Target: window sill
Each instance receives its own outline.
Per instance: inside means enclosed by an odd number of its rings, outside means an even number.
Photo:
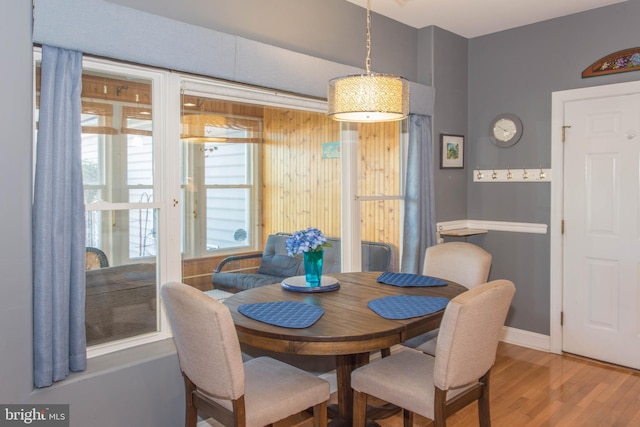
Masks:
[[[160,341],[172,338],[172,336],[166,333],[160,332],[154,332],[144,335],[140,335],[120,340],[92,346],[87,348],[87,358],[92,359],[112,353],[153,343],[154,342]]]
[[[155,360],[168,357],[177,357],[177,352],[172,338],[161,340],[116,351],[89,359],[87,363],[87,368],[85,371],[72,373],[64,380],[53,384],[52,386],[40,389],[34,389],[32,394],[36,394],[58,388],[67,386],[94,378],[102,376],[106,374],[149,362]]]

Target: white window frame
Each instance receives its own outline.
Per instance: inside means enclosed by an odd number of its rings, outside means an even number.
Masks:
[[[343,272],[360,272],[362,268],[362,257],[360,249],[361,229],[359,221],[361,216],[361,202],[373,201],[400,200],[400,214],[401,222],[399,226],[402,230],[404,221],[404,207],[406,182],[406,170],[408,147],[408,120],[404,119],[400,129],[400,157],[401,161],[399,166],[400,182],[399,194],[395,195],[375,196],[358,194],[359,159],[357,146],[358,138],[357,126],[353,123],[341,122],[341,171],[342,175],[341,196],[341,226],[342,256],[341,263]],[[402,241],[400,241],[398,258],[402,259]],[[358,221],[354,221],[356,217]]]
[[[184,226],[184,243],[183,253],[184,259],[191,259],[212,256],[222,256],[259,250],[263,247],[260,240],[262,224],[260,214],[261,192],[261,185],[257,177],[261,176],[261,143],[249,143],[249,158],[247,168],[248,184],[206,184],[204,177],[204,156],[215,154],[197,153],[198,148],[194,146],[187,146],[182,153],[188,152],[193,158],[197,164],[192,166],[199,181],[193,183],[196,189],[195,194],[201,194],[197,204],[191,198],[187,201],[193,209],[184,208],[184,216],[189,215],[195,211],[198,218],[204,218],[204,220],[196,221]],[[207,240],[207,213],[206,194],[208,189],[249,189],[249,202],[250,206],[248,223],[250,228],[251,243],[243,246],[208,250],[206,246]],[[187,93],[187,95],[201,96],[213,99],[220,99],[213,95],[207,95]],[[185,184],[181,184],[182,194],[186,199]]]
[[[160,299],[160,284],[172,280],[181,280],[181,270],[179,250],[177,255],[172,255],[171,242],[177,240],[175,227],[169,226],[175,213],[171,201],[179,199],[171,194],[172,167],[165,159],[176,158],[177,152],[177,144],[168,144],[172,134],[177,138],[179,131],[176,125],[173,130],[167,118],[172,116],[171,105],[167,100],[172,92],[168,72],[154,69],[84,56],[83,61],[83,71],[88,70],[108,73],[129,75],[152,80],[152,97],[154,154],[153,188],[154,198],[152,203],[115,203],[102,201],[85,206],[87,211],[101,210],[106,211],[125,211],[139,209],[155,209],[158,214],[157,269],[156,280],[157,290],[156,307],[158,331],[92,346],[87,348],[87,357],[90,358],[171,337],[171,332]],[[177,263],[169,260],[178,259]]]

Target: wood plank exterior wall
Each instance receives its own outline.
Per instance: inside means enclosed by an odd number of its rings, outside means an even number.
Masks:
[[[328,237],[340,237],[340,199],[341,173],[340,158],[322,158],[323,143],[340,142],[340,124],[321,113],[273,108],[265,108],[263,127],[262,210],[263,240],[270,234],[277,232],[291,232],[311,226],[321,229]],[[358,190],[360,195],[400,195],[400,131],[398,122],[358,124],[358,155],[359,159]],[[361,227],[362,239],[387,243],[395,249],[391,265],[396,265],[400,234],[400,201],[368,201],[361,204]]]
[[[327,236],[336,237],[340,235],[340,199],[341,167],[339,158],[322,159],[322,143],[339,141],[340,125],[322,114],[302,111],[266,108],[263,126],[263,166],[262,211],[263,237],[276,232],[291,232],[312,226],[321,229]]]

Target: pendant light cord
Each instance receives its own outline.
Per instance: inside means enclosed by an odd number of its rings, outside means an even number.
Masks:
[[[370,4],[370,0],[367,0],[367,24],[366,47],[367,52],[366,59],[366,75],[371,74],[370,70],[371,62],[371,23]]]
[[[328,86],[328,114],[333,120],[348,122],[383,122],[401,120],[407,117],[409,112],[409,85],[407,79],[390,74],[376,74],[371,71],[371,28],[372,22],[370,0],[366,0],[366,60],[365,65],[366,73],[352,75],[331,79]]]

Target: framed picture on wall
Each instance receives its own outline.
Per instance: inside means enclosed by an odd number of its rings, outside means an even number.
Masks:
[[[441,155],[440,168],[443,169],[460,169],[464,168],[464,136],[460,135],[441,134],[440,143],[441,141]]]

